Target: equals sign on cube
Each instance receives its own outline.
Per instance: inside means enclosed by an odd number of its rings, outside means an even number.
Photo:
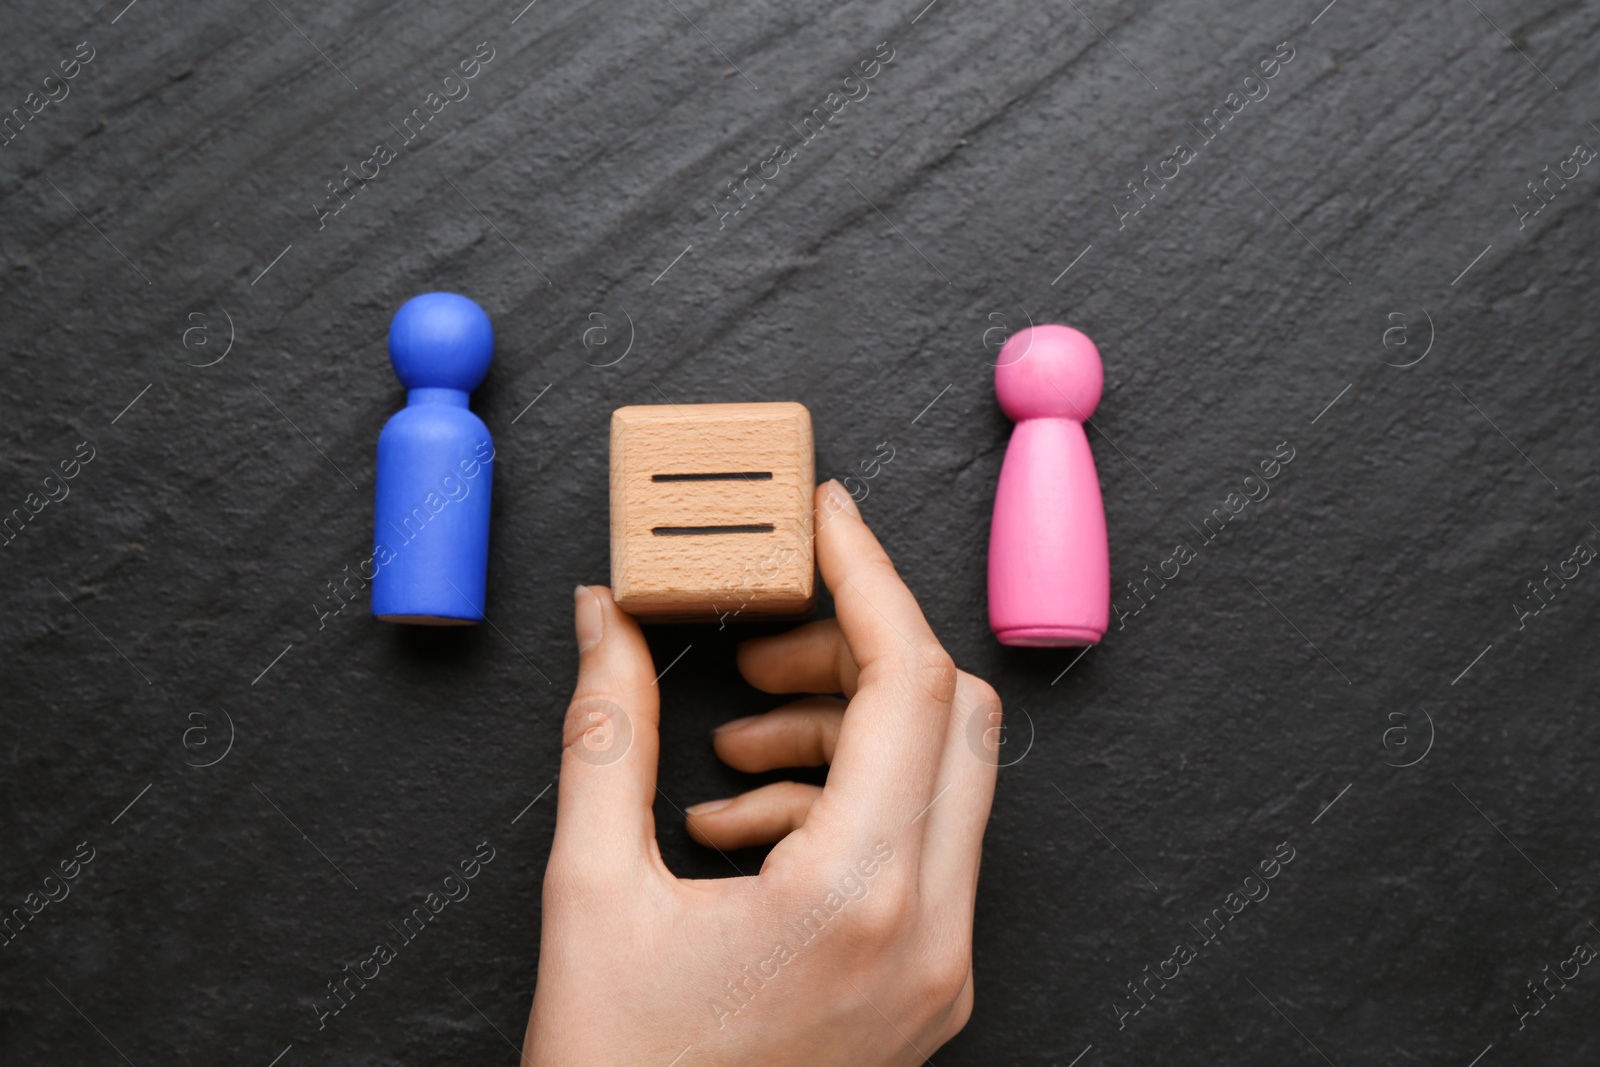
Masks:
[[[815,459],[810,415],[801,403],[761,403],[628,406],[613,412],[610,437],[611,575],[616,604],[641,620],[678,622],[786,618],[809,614],[815,603],[813,496]]]

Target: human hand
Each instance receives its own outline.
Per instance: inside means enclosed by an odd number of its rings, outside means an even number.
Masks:
[[[524,1062],[539,1065],[918,1065],[966,1024],[972,1008],[971,935],[980,852],[996,778],[999,699],[985,682],[957,670],[848,494],[832,481],[815,494],[817,557],[838,616],[741,646],[738,669],[754,686],[770,693],[844,693],[849,702],[814,695],[718,730],[713,744],[722,760],[745,772],[830,763],[826,787],[781,782],[688,809],[688,830],[698,841],[723,849],[775,842],[758,876],[720,879],[677,879],[662,862],[654,831],[659,705],[654,666],[637,623],[616,605],[606,587],[580,587],[575,596],[580,673],[565,722],[556,829],[544,882],[538,981],[524,1046]]]

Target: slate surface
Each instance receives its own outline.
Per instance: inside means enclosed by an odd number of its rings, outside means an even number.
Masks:
[[[1583,3],[1180,2],[731,4],[136,3],[7,5],[0,106],[30,118],[0,151],[5,512],[22,507],[82,442],[94,456],[3,550],[3,909],[11,915],[83,841],[95,858],[0,950],[0,1059],[9,1064],[510,1064],[532,993],[561,713],[574,673],[570,588],[606,578],[606,419],[623,403],[799,399],[814,413],[820,475],[847,476],[887,441],[894,451],[861,505],[958,662],[997,685],[1013,722],[987,841],[976,921],[977,1011],[938,1064],[1594,1063],[1600,976],[1584,968],[1536,1014],[1525,983],[1600,940],[1595,813],[1597,568],[1575,546],[1597,546],[1595,289],[1599,169],[1573,147],[1596,144],[1600,10]],[[377,430],[402,401],[382,341],[400,301],[433,287],[470,293],[494,316],[499,354],[474,404],[498,437],[489,610],[493,628],[425,634],[375,625],[360,602],[323,620],[326,584],[366,558]],[[983,566],[990,503],[1009,427],[994,405],[988,363],[1000,337],[1031,320],[1077,324],[1104,352],[1107,392],[1090,435],[1104,486],[1122,625],[1087,655],[1000,649],[987,634]],[[666,861],[683,875],[731,875],[730,861],[688,842],[674,809],[752,784],[716,763],[706,738],[714,723],[771,705],[733,675],[731,631],[676,627],[651,632],[666,699],[658,822]],[[474,889],[320,1033],[311,1007],[330,979],[483,840],[496,851]],[[1114,1007],[1285,841],[1296,858],[1136,1016]],[[1209,543],[1196,530],[1285,441],[1294,460]],[[394,154],[336,215],[326,187],[382,143]],[[469,94],[403,124],[483,42]],[[57,103],[29,96],[82,42],[92,51]],[[881,44],[892,59],[854,102],[827,101]],[[1125,585],[1147,566],[1176,576],[1141,609]],[[1544,567],[1578,573],[1531,615]],[[1291,56],[1267,83],[1244,81],[1274,51]],[[1208,142],[1200,124],[1218,108],[1231,121]]]

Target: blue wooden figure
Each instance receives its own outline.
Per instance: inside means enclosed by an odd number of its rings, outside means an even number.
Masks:
[[[394,371],[408,391],[406,407],[388,419],[378,442],[375,531],[370,610],[379,620],[420,625],[472,625],[483,619],[494,448],[486,424],[468,408],[469,393],[485,378],[493,352],[493,330],[488,316],[476,302],[456,293],[435,292],[418,295],[402,305],[393,318],[387,342]]]

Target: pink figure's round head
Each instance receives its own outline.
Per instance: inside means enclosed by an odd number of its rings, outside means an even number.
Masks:
[[[1093,415],[1101,397],[1104,371],[1096,345],[1083,333],[1065,325],[1048,324],[1029,327],[1011,335],[999,352],[994,380],[998,401],[1007,415],[1015,421],[1034,418],[1069,418],[1081,422]]]

